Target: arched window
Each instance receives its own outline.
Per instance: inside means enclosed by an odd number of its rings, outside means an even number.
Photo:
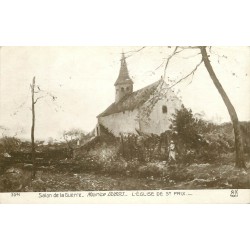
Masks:
[[[124,92],[124,88],[122,86],[121,91]]]
[[[126,87],[126,91],[129,91],[129,87]]]
[[[164,105],[162,107],[162,113],[167,113],[167,107],[168,106]]]

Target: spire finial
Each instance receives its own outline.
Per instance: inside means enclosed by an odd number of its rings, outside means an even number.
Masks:
[[[122,51],[121,56],[122,54],[121,59],[121,60],[125,60],[125,58],[126,60],[125,55],[123,48]]]
[[[115,86],[118,85],[126,83],[126,84],[128,83],[133,84],[133,81],[130,79],[127,67],[126,59],[124,51],[122,49],[122,55],[120,60],[121,62],[120,70],[119,75],[115,83]]]

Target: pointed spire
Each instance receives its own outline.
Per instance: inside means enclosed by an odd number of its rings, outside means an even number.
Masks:
[[[117,85],[126,84],[130,83],[128,84],[133,84],[133,82],[129,76],[128,70],[127,67],[126,58],[124,52],[122,52],[121,63],[119,75],[114,85],[116,86]]]

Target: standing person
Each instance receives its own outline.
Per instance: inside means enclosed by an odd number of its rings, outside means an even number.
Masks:
[[[168,149],[169,153],[169,157],[168,158],[169,162],[175,162],[176,160],[175,156],[176,158],[175,145],[174,143],[171,139],[170,144]]]

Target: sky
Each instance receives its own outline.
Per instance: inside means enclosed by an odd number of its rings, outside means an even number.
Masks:
[[[31,100],[30,85],[35,75],[37,84],[41,89],[50,93],[57,97],[54,103],[49,96],[39,99],[36,105],[36,139],[47,139],[51,137],[59,139],[64,131],[74,128],[78,128],[88,132],[94,129],[97,122],[96,116],[107,108],[115,99],[115,90],[114,85],[119,73],[121,53],[123,50],[128,57],[127,62],[129,73],[134,82],[134,90],[144,87],[160,79],[164,72],[164,63],[169,54],[173,52],[173,47],[146,47],[138,52],[132,52],[138,50],[142,47],[45,47],[0,47],[0,125],[6,129],[0,132],[11,136],[16,135],[22,138],[30,138],[31,116]],[[250,120],[250,47],[212,47],[211,62],[218,77],[236,109],[240,120]],[[194,113],[205,113],[204,118],[216,122],[226,122],[230,120],[227,110],[220,96],[203,65],[201,65],[193,76],[173,87],[174,92],[182,99],[185,106],[192,109]],[[188,50],[172,58],[166,73],[166,80],[170,85],[190,72],[199,62],[201,58],[197,50]]]

